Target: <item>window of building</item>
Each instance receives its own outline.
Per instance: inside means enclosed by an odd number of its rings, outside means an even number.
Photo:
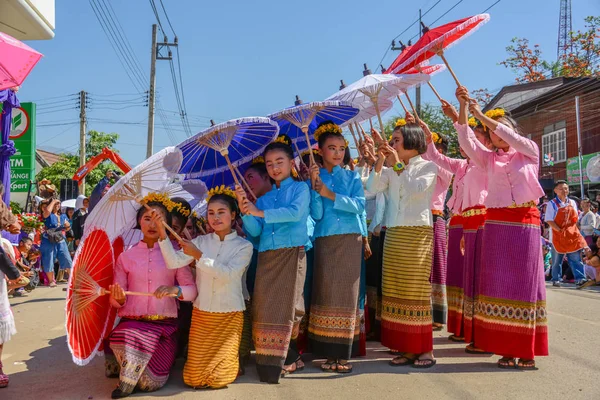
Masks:
[[[566,121],[561,121],[545,127],[543,136],[542,137],[542,151],[543,155],[551,155],[555,164],[556,163],[564,162],[567,160],[566,141]]]

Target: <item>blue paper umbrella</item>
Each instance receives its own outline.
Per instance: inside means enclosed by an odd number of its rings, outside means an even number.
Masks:
[[[249,161],[264,150],[264,148],[279,134],[279,127],[277,123],[267,118],[261,117],[248,117],[228,121],[211,127],[195,135],[177,146],[183,154],[183,161],[179,173],[194,178],[205,178],[213,174],[222,174],[225,170],[229,169],[234,182],[239,185],[238,176],[233,171],[234,165],[239,165]],[[209,182],[203,179],[210,186]]]
[[[302,105],[297,96],[296,106],[282,110],[268,116],[279,124],[281,134],[287,134],[295,144],[297,152],[309,149],[312,144],[316,143],[309,133],[314,133],[314,131],[321,122],[329,120],[336,124],[340,125],[356,116],[359,110],[347,102],[341,101],[333,101],[313,102]],[[311,162],[315,161],[311,151]]]
[[[189,180],[201,179],[206,184],[208,188],[212,188],[223,185],[229,187],[233,186],[236,182],[232,173],[232,169],[226,166],[213,170],[205,171],[189,174],[186,175],[182,185]],[[242,174],[251,163],[251,161],[243,163],[232,163],[233,167],[237,174],[238,179],[243,176]],[[242,182],[246,185],[246,184],[242,178]]]

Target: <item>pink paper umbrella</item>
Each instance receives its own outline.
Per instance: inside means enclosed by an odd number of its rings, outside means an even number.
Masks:
[[[43,55],[22,42],[4,33],[0,32],[0,90],[2,90],[16,86],[20,86]]]

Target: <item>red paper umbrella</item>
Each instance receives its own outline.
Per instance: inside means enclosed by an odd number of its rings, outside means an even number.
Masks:
[[[98,350],[99,352],[104,350],[105,341],[113,330],[114,326],[117,316],[117,308],[111,307],[108,314],[107,321],[103,336],[103,339]],[[125,249],[123,237],[119,236],[113,241],[112,246],[115,263],[120,255]]]
[[[79,247],[73,265],[72,274],[67,295],[66,310],[66,324],[68,345],[75,363],[79,365],[86,365],[100,349],[104,336],[111,308],[108,296],[99,296],[95,295],[99,288],[107,289],[113,281],[113,269],[114,263],[112,246],[106,233],[99,229],[88,233]]]
[[[399,73],[400,70],[398,68],[404,61],[406,54],[411,50],[413,46],[411,45],[407,46],[400,42],[401,46],[401,52],[387,69],[382,72],[385,74],[390,74]]]
[[[459,87],[460,85],[458,79],[449,65],[444,55],[444,50],[450,47],[476,30],[480,26],[489,21],[490,17],[489,14],[480,14],[474,16],[455,21],[435,28],[428,28],[423,25],[423,35],[411,48],[407,50],[402,59],[398,63],[397,71],[407,70],[422,64],[434,56],[439,55],[445,63],[456,82]]]

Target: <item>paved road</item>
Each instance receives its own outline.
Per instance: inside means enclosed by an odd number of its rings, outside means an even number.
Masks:
[[[354,361],[354,374],[344,376],[320,373],[317,363],[308,363],[305,371],[283,380],[280,385],[259,384],[253,365],[248,368],[248,373],[226,389],[215,391],[194,391],[183,385],[181,374],[183,363],[179,360],[166,387],[147,396],[135,395],[131,399],[171,398],[176,399],[283,399],[287,400],[382,399],[522,399],[600,399],[600,389],[598,377],[600,370],[600,348],[598,339],[600,328],[600,287],[579,291],[572,288],[548,289],[551,357],[538,358],[539,371],[507,371],[498,369],[495,365],[497,357],[467,356],[460,345],[448,342],[445,332],[437,333],[434,339],[435,353],[439,365],[424,372],[409,368],[392,368],[387,365],[388,356],[384,349],[373,342],[368,343],[368,356]],[[72,400],[107,399],[116,383],[103,376],[103,360],[99,357],[86,367],[79,367],[72,363],[66,344],[64,325],[64,292],[60,289],[38,288],[27,298],[11,300],[19,332],[5,347],[3,358],[5,369],[11,376],[10,388],[0,390],[0,399]]]

